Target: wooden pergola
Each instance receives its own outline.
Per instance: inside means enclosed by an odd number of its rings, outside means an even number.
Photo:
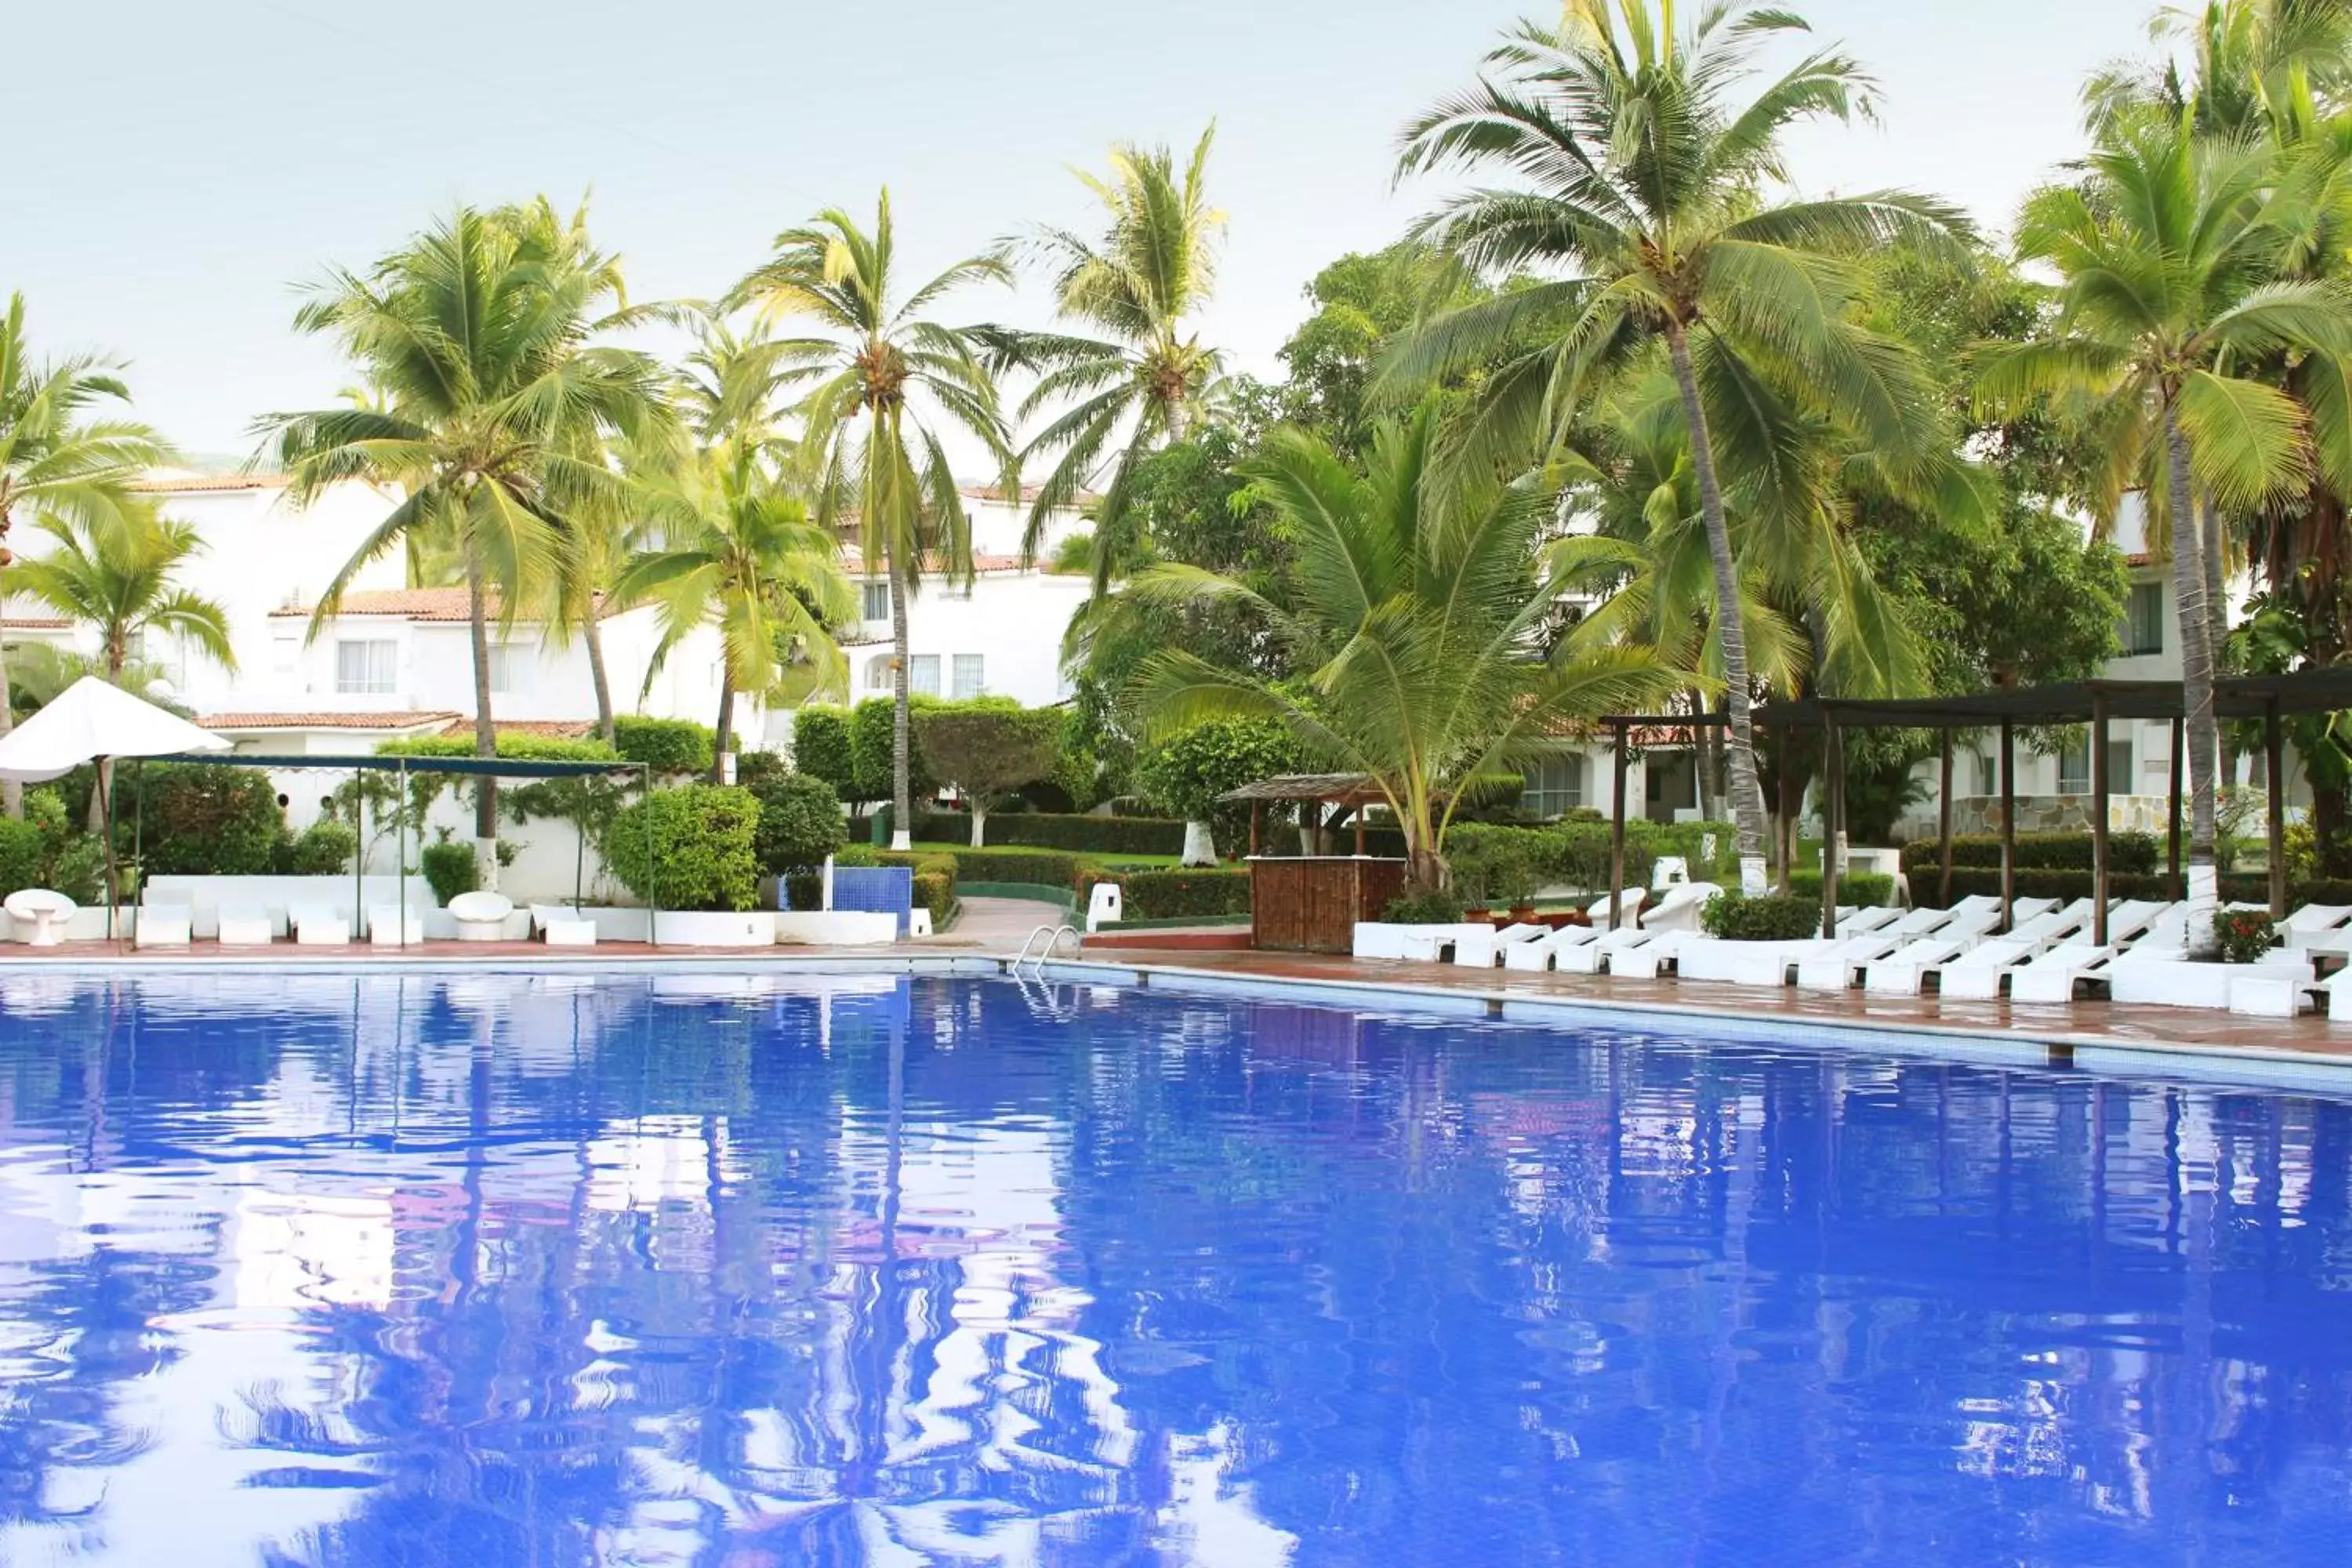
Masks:
[[[1352,809],[1354,816],[1355,839],[1354,853],[1360,858],[1365,852],[1365,807],[1386,803],[1387,798],[1370,774],[1286,774],[1241,786],[1220,796],[1221,804],[1249,804],[1251,810],[1249,854],[1254,857],[1259,855],[1263,812],[1267,804],[1310,804]]]

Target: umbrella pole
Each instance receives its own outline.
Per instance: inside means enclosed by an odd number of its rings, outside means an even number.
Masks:
[[[110,942],[116,939],[117,868],[112,815],[112,795],[107,757],[95,758],[104,838],[104,860],[106,881],[107,920],[106,937]]]

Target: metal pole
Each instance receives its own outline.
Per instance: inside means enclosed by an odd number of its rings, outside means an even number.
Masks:
[[[355,769],[353,773],[355,847],[354,856],[354,887],[355,898],[354,917],[352,927],[355,939],[362,939],[366,930],[367,912],[364,902],[365,835],[364,796],[363,776],[361,770]],[[404,916],[398,922],[404,927]]]
[[[2286,919],[2288,893],[2284,848],[2284,747],[2278,700],[2273,697],[2265,705],[2264,737],[2268,799],[2267,813],[2270,903],[2273,921]]]
[[[107,757],[96,758],[96,785],[100,796],[104,843],[105,891],[107,907],[106,940],[115,941],[117,931],[118,875],[110,770]]]
[[[1610,930],[1619,930],[1623,883],[1626,816],[1626,725],[1613,724],[1612,763],[1612,827]]]
[[[2094,695],[2091,768],[2094,802],[2093,809],[2094,889],[2093,942],[2104,947],[2107,941],[2110,875],[2109,856],[2109,801],[2111,784],[2108,761],[2109,719],[2105,696]]]
[[[1840,867],[1839,845],[1843,829],[1844,772],[1842,734],[1833,717],[1825,715],[1823,730],[1825,761],[1827,766],[1823,805],[1824,831],[1822,929],[1825,937],[1835,939],[1837,924],[1836,913]]]
[[[404,757],[399,763],[398,795],[395,805],[395,881],[398,901],[402,909],[400,943],[404,950],[406,945],[405,897],[407,874],[405,865],[405,814],[409,800],[407,763]]]
[[[1950,907],[1953,858],[1954,732],[1948,725],[1941,732],[1941,801],[1939,812],[1940,867],[1939,889],[1939,905],[1947,910]]]
[[[646,819],[647,834],[646,858],[649,913],[648,947],[658,947],[658,921],[659,906],[657,879],[658,858],[656,852],[654,838],[654,814],[648,805]],[[650,803],[650,764],[642,764],[641,769],[641,800]]]
[[[2182,876],[2183,794],[2185,764],[2185,719],[2176,716],[2171,721],[2170,731],[2169,810],[2168,836],[2168,875],[2171,900],[2178,901],[2185,898]]]
[[[2013,721],[2004,716],[2000,726],[2000,773],[2001,821],[2001,922],[2004,931],[2012,925],[2015,893],[2015,769]]]

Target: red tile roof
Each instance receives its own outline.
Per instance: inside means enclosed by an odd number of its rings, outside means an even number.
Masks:
[[[470,616],[468,590],[461,586],[352,591],[344,595],[338,613],[342,616],[383,616],[421,622],[467,622]],[[289,605],[271,612],[272,618],[310,618],[314,612],[312,605]],[[496,621],[502,606],[494,595],[487,605],[489,617]],[[619,613],[616,606],[600,605],[602,615],[608,616]],[[526,624],[537,624],[531,617],[525,617]]]
[[[1002,485],[986,484],[960,486],[960,493],[967,499],[992,501],[1003,501],[1006,498],[1006,492]],[[1073,497],[1073,505],[1082,507],[1097,503],[1101,500],[1100,495],[1081,489]],[[1034,485],[1023,485],[1019,500],[1024,503],[1033,503],[1041,492],[1042,487]]]
[[[202,716],[196,721],[201,727],[220,731],[253,730],[261,731],[314,730],[404,731],[446,725],[463,717],[453,710],[412,710],[373,713],[311,711],[224,713]]]
[[[140,493],[166,494],[276,489],[287,488],[290,481],[285,474],[210,474],[158,470],[131,482],[128,489]]]
[[[549,721],[510,720],[499,718],[494,721],[496,730],[501,734],[520,734],[556,739],[583,739],[592,734],[596,727],[593,721]],[[457,714],[443,731],[444,735],[470,737],[474,731],[474,719]]]

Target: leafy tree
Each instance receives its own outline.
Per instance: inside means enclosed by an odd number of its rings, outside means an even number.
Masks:
[[[1468,460],[1496,463],[1557,446],[1594,380],[1645,346],[1664,341],[1690,433],[1694,474],[1716,583],[1717,628],[1730,721],[1727,752],[1744,889],[1763,891],[1765,818],[1754,753],[1749,661],[1717,441],[1769,449],[1777,433],[1754,427],[1750,386],[1799,390],[1904,479],[1926,483],[1950,451],[1907,355],[1854,319],[1860,279],[1843,255],[1906,236],[1941,237],[1965,226],[1953,208],[1901,192],[1769,204],[1758,192],[1780,170],[1779,136],[1788,126],[1866,105],[1869,80],[1851,58],[1832,49],[1808,55],[1743,104],[1731,99],[1765,40],[1805,27],[1793,14],[1738,0],[1706,5],[1685,36],[1675,36],[1673,6],[1643,0],[1571,0],[1557,30],[1526,26],[1488,57],[1496,74],[1418,120],[1406,132],[1404,172],[1500,166],[1519,175],[1516,187],[1465,192],[1424,223],[1422,230],[1470,267],[1491,277],[1529,269],[1570,274],[1441,315],[1404,341],[1386,374],[1412,386],[1486,362],[1532,318],[1558,317],[1566,328],[1493,373],[1468,423]]]
[[[854,792],[856,775],[849,710],[811,704],[798,709],[793,715],[793,763],[795,771],[825,782],[845,798],[858,798]]]
[[[804,772],[773,773],[746,784],[761,805],[754,849],[762,870],[781,876],[820,864],[846,842],[846,826],[839,797],[830,784]]]
[[[851,711],[850,731],[854,784],[845,798],[867,802],[892,800],[900,752],[898,742],[899,707],[895,697],[862,700]],[[910,798],[927,801],[937,793],[938,782],[920,746],[919,735],[909,722],[904,756]],[[938,705],[938,698],[911,697],[907,706],[910,717]],[[902,815],[893,815],[894,835],[911,833],[912,822]]]
[[[120,519],[127,502],[129,481],[169,455],[164,442],[146,426],[123,418],[100,418],[94,410],[107,402],[128,404],[130,394],[112,362],[85,353],[47,363],[36,360],[26,327],[26,306],[22,294],[11,294],[0,325],[0,542],[5,540],[21,507],[30,515],[57,517],[73,525],[110,525]],[[0,802],[9,817],[22,816],[21,784],[0,780]],[[13,704],[0,700],[0,737],[14,728]],[[0,547],[0,585],[14,557]],[[11,689],[5,664],[0,664],[0,695]]]
[[[1211,865],[1217,859],[1217,835],[1230,837],[1248,815],[1221,802],[1221,796],[1241,786],[1298,770],[1298,747],[1281,722],[1262,719],[1211,720],[1160,739],[1139,765],[1137,783],[1145,798],[1156,807],[1184,818],[1188,825],[1183,859],[1186,865]]]
[[[1224,216],[1208,205],[1204,178],[1214,127],[1203,133],[1181,173],[1169,148],[1116,147],[1108,177],[1080,176],[1106,208],[1108,226],[1097,238],[1058,227],[1041,230],[1029,247],[1052,275],[1057,317],[1105,336],[1097,338],[999,331],[994,337],[1000,362],[1034,367],[1042,373],[1021,409],[1024,418],[1066,396],[1077,400],[1040,431],[1024,455],[1059,454],[1035,496],[1024,542],[1024,554],[1034,557],[1052,513],[1073,507],[1114,444],[1120,446],[1108,487],[1094,510],[1096,594],[1103,595],[1132,536],[1131,498],[1137,468],[1158,447],[1181,439],[1208,409],[1223,357],[1188,331],[1188,319],[1206,305],[1213,287],[1216,247]]]
[[[598,340],[633,320],[614,266],[584,256],[542,199],[530,206],[486,213],[464,206],[364,272],[335,271],[297,314],[298,329],[331,337],[383,393],[383,405],[268,416],[295,499],[308,502],[341,479],[362,479],[405,493],[322,592],[310,624],[313,636],[332,618],[350,583],[366,565],[418,537],[454,548],[463,560],[474,670],[476,755],[495,754],[488,629],[494,617],[507,626],[557,583],[571,547],[566,518],[611,496],[621,480],[589,446],[590,436],[621,436],[650,446],[673,426],[661,368],[646,355]],[[486,882],[495,877],[496,782],[478,782],[476,829]]]
[[[1260,616],[1305,674],[1287,683],[1217,667],[1181,647],[1164,650],[1142,671],[1135,696],[1161,736],[1213,718],[1263,718],[1281,723],[1307,760],[1368,776],[1403,831],[1414,884],[1441,890],[1447,878],[1443,842],[1462,795],[1472,784],[1532,754],[1559,726],[1659,698],[1676,679],[1641,653],[1619,650],[1539,658],[1542,636],[1567,585],[1557,574],[1535,570],[1536,549],[1556,512],[1557,493],[1532,479],[1506,485],[1469,471],[1440,472],[1434,410],[1424,405],[1407,421],[1377,433],[1370,471],[1360,477],[1328,445],[1297,432],[1277,433],[1242,471],[1282,517],[1294,542],[1293,607],[1281,607],[1238,578],[1165,564],[1132,579],[1125,592],[1176,605],[1238,602]]]
[[[942,420],[969,432],[1000,463],[1004,493],[1019,494],[1018,468],[977,333],[932,321],[926,312],[958,287],[1011,280],[1006,264],[994,254],[966,258],[907,293],[896,270],[896,235],[887,189],[870,233],[842,209],[826,209],[808,225],[779,235],[772,258],[737,285],[731,301],[755,307],[762,322],[806,317],[824,335],[772,341],[763,351],[777,365],[777,385],[805,387],[803,442],[820,478],[815,521],[830,531],[854,517],[861,530],[866,568],[886,574],[892,608],[894,704],[891,797],[896,844],[906,848],[914,792],[907,602],[929,570],[968,583],[973,574],[970,526],[952,467],[932,422]]]
[[[606,865],[637,898],[664,909],[695,911],[741,911],[756,905],[760,864],[754,848],[761,806],[748,789],[697,784],[655,791],[618,813],[602,847]]]
[[[922,752],[942,782],[964,797],[971,814],[971,847],[983,848],[985,820],[992,802],[1023,786],[1051,776],[1061,755],[1064,719],[1057,710],[1024,708],[1008,699],[984,699],[929,710],[917,720]]]

